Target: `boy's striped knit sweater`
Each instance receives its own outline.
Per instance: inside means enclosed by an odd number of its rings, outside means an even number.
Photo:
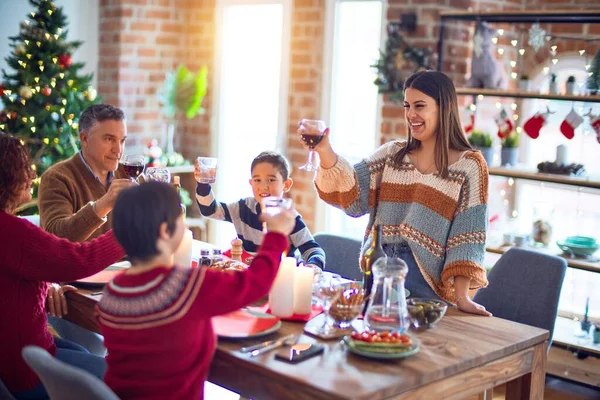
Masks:
[[[383,244],[407,243],[411,249],[425,279],[436,293],[444,300],[454,303],[453,276],[465,276],[471,278],[471,289],[487,286],[486,272],[482,266],[485,249],[487,216],[488,174],[486,162],[479,152],[469,151],[463,154],[459,160],[448,166],[449,176],[445,179],[435,174],[422,175],[406,156],[400,166],[393,162],[393,156],[404,147],[405,141],[393,141],[382,146],[368,158],[352,166],[341,157],[331,169],[318,169],[315,182],[319,196],[328,203],[342,209],[350,216],[356,217],[369,213],[370,217],[363,243],[363,250],[370,245],[370,234],[373,224],[381,224],[383,228]]]
[[[226,221],[233,223],[239,238],[243,241],[243,249],[248,252],[256,253],[264,235],[262,222],[258,219],[262,208],[253,196],[228,204],[216,201],[210,185],[198,183],[196,193],[196,198],[201,214],[212,219]],[[293,256],[297,248],[306,264],[313,264],[323,269],[325,265],[325,253],[315,240],[306,226],[300,214],[295,211],[296,217],[296,223],[294,229],[289,237],[290,247],[287,254]]]

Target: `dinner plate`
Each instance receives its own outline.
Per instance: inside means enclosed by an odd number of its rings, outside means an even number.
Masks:
[[[255,338],[268,335],[277,331],[281,328],[282,324],[279,318],[272,315],[252,310],[239,310],[228,314],[215,317],[212,318],[213,328],[218,337],[230,339],[238,339]]]
[[[420,348],[418,342],[413,338],[410,339],[413,341],[412,347],[403,352],[393,352],[389,353],[379,352],[373,352],[358,348],[354,346],[353,340],[349,336],[345,336],[343,340],[346,346],[351,353],[361,356],[369,358],[378,359],[400,359],[408,357],[417,353]]]

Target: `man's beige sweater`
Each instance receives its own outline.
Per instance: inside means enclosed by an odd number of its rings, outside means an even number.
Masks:
[[[42,228],[49,232],[72,241],[87,241],[97,237],[111,229],[112,225],[110,212],[107,219],[100,218],[95,212],[91,204],[106,194],[107,190],[94,176],[83,162],[79,154],[76,154],[67,160],[55,164],[42,175],[38,193],[40,217]],[[115,179],[127,178],[120,167],[115,173]]]

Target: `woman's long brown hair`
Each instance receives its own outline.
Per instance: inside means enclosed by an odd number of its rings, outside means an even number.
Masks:
[[[18,139],[8,134],[0,132],[0,211],[11,213],[15,210],[18,205],[18,197],[23,189],[27,187],[36,176],[35,172],[31,166],[31,161],[28,152]]]
[[[438,128],[436,132],[435,157],[435,163],[438,173],[444,178],[448,176],[449,149],[460,151],[473,150],[464,133],[460,124],[456,91],[453,83],[445,74],[435,71],[421,71],[413,74],[405,81],[403,89],[413,88],[420,91],[435,100],[439,110],[438,121]],[[408,138],[406,146],[393,156],[393,161],[399,166],[407,153],[420,148],[421,142],[413,138],[409,124],[408,129]]]

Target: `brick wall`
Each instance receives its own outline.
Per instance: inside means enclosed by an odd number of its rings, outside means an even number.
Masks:
[[[159,138],[165,130],[156,95],[164,79],[165,72],[174,69],[181,61],[194,70],[205,64],[209,69],[209,92],[204,104],[207,113],[181,125],[176,149],[188,156],[210,153],[210,126],[215,27],[215,0],[100,0],[100,43],[99,92],[109,102],[123,107],[129,118],[128,126],[133,145],[139,145],[154,137]],[[295,0],[293,5],[288,108],[287,154],[293,165],[295,184],[290,194],[310,227],[314,228],[315,210],[318,201],[312,184],[312,175],[297,170],[306,160],[307,152],[300,144],[295,133],[299,118],[320,118],[322,90],[322,59],[324,36],[325,0]],[[595,1],[569,0],[528,1],[524,0],[389,0],[385,22],[398,20],[400,13],[415,12],[418,17],[417,31],[408,37],[410,43],[428,48],[433,52],[432,65],[437,66],[436,50],[439,33],[439,14],[440,10],[467,9],[486,11],[496,9],[589,8],[597,5]],[[471,44],[474,24],[449,23],[445,36],[444,71],[450,75],[458,86],[463,85],[470,72]],[[402,105],[392,103],[385,95],[381,111],[381,143],[406,134]],[[582,30],[577,26],[548,26],[549,33],[600,34],[600,26],[587,27]],[[506,50],[504,62],[514,56],[516,49],[512,49],[508,35],[500,39],[500,43]],[[508,24],[503,27],[509,32],[517,28]],[[466,105],[470,100],[465,96],[459,100]],[[535,62],[539,64],[544,60],[536,58]]]

